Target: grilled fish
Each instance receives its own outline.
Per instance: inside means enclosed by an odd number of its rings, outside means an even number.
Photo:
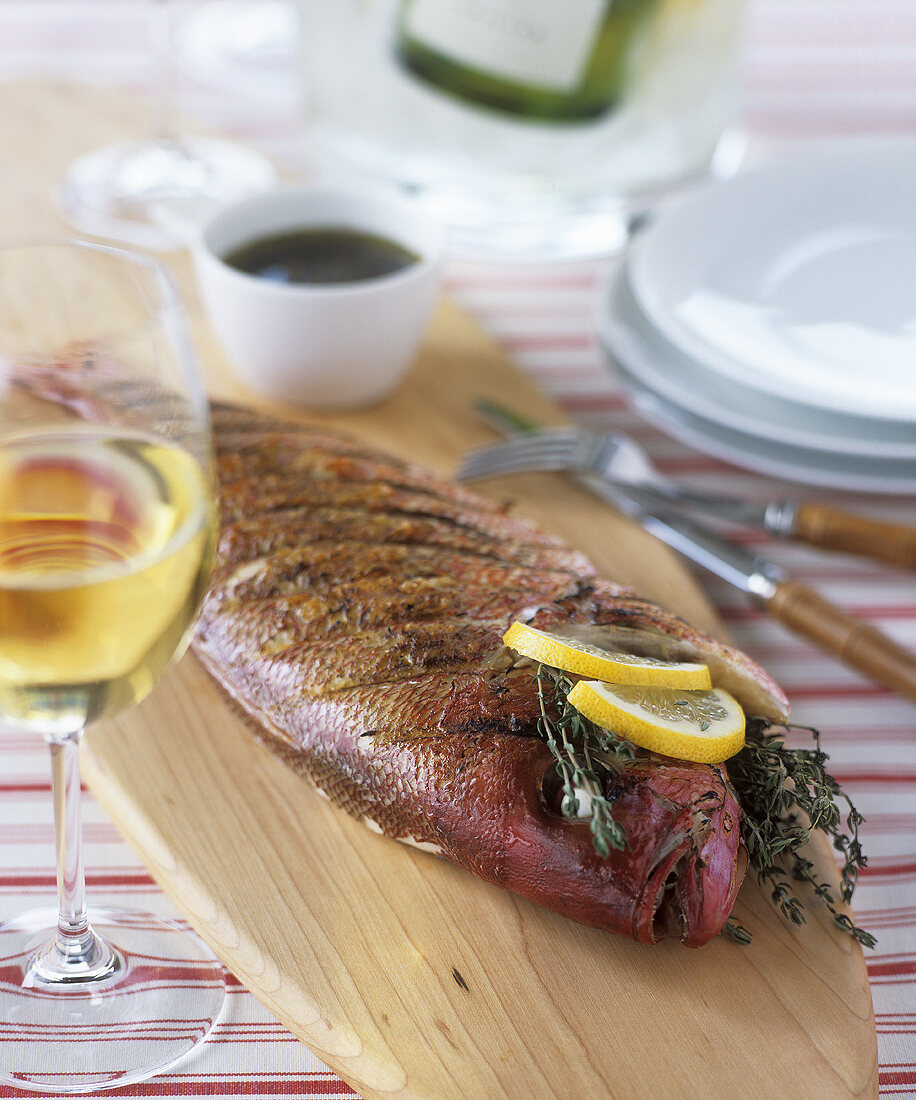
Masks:
[[[220,405],[213,412],[222,526],[216,565],[193,646],[202,662],[251,721],[263,742],[343,809],[377,832],[442,855],[478,876],[575,920],[650,944],[670,934],[695,947],[718,934],[730,911],[746,865],[739,838],[740,810],[723,767],[686,763],[640,751],[632,764],[610,763],[600,778],[630,845],[603,858],[594,851],[588,822],[564,817],[552,754],[536,733],[538,702],[532,667],[504,647],[501,637],[513,620],[657,657],[706,661],[715,682],[735,695],[749,713],[780,721],[788,711],[784,694],[754,662],[620,585],[601,579],[584,556],[475,493],[341,436]]]

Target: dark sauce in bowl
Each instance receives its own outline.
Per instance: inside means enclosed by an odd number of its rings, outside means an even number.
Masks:
[[[242,272],[277,283],[288,284],[330,284],[355,282],[391,275],[419,261],[419,256],[393,240],[367,232],[335,227],[323,227],[291,230],[270,236],[261,237],[237,247],[222,257],[226,264]]]

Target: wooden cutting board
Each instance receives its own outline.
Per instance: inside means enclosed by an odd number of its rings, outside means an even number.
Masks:
[[[174,902],[231,969],[286,1025],[366,1098],[582,1098],[876,1096],[877,1044],[864,962],[859,948],[816,914],[802,930],[785,925],[754,883],[743,886],[735,915],[754,933],[750,948],[719,940],[695,952],[669,942],[651,949],[576,925],[497,889],[442,861],[373,834],[333,808],[256,743],[194,659],[186,656],[142,705],[90,733],[84,756],[84,774],[103,805]],[[466,317],[444,303],[408,381],[395,397],[371,411],[324,421],[447,473],[465,448],[490,438],[468,413],[471,396],[484,393],[547,421],[558,414]],[[0,90],[0,141],[15,152],[0,197],[0,230],[59,227],[48,200],[50,186],[73,156],[105,142],[144,132],[137,104],[88,89],[9,84]],[[712,610],[689,574],[668,550],[559,477],[532,476],[488,485],[490,491],[589,553],[606,575],[631,582],[702,627],[722,632]],[[194,315],[198,345],[212,393],[245,399],[200,316],[185,257],[169,257]],[[828,867],[830,851],[822,844],[817,857]]]

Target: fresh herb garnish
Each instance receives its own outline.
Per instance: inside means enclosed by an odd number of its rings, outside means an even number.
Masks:
[[[846,914],[837,912],[837,900],[829,885],[818,878],[812,862],[802,852],[815,828],[831,837],[835,849],[844,855],[839,895],[843,902],[851,900],[859,870],[867,865],[857,832],[864,819],[834,778],[826,770],[827,754],[821,749],[818,731],[806,726],[775,727],[763,719],[748,718],[745,747],[725,764],[742,809],[741,837],[760,885],[769,887],[773,902],[788,920],[800,926],[805,920],[803,905],[794,892],[789,878],[807,882],[832,914],[835,925],[853,936],[862,946],[873,947],[877,940],[869,933],[857,927]],[[812,734],[814,748],[792,749],[785,745],[784,730],[801,728]],[[843,816],[838,803],[846,803],[846,833],[842,832]],[[746,935],[746,930],[735,924],[726,933]]]
[[[728,918],[725,923],[720,934],[742,945],[749,945],[752,941],[751,935],[746,929],[731,918]]]
[[[560,671],[538,664],[536,680],[541,714],[538,723],[538,731],[547,744],[556,762],[563,789],[563,809],[573,818],[579,811],[579,797],[577,791],[588,793],[593,847],[598,853],[607,858],[611,849],[621,850],[628,847],[626,832],[611,816],[611,804],[602,792],[602,785],[594,765],[593,754],[598,751],[616,756],[625,762],[635,760],[635,750],[632,744],[597,726],[568,703],[567,696],[573,685]]]
[[[820,880],[803,850],[814,829],[831,836],[834,848],[845,856],[841,872],[840,899],[850,902],[860,869],[867,865],[857,832],[864,819],[833,777],[826,771],[827,755],[821,748],[818,730],[803,726],[776,727],[761,718],[747,718],[745,747],[724,764],[742,809],[741,837],[759,884],[769,886],[772,901],[787,919],[798,926],[805,922],[804,906],[793,890],[791,879],[807,882],[832,915],[835,925],[855,938],[862,946],[873,947],[877,940],[837,909],[837,900],[829,884]],[[601,855],[628,847],[626,831],[611,815],[611,804],[604,795],[593,757],[598,752],[615,756],[624,764],[636,758],[635,746],[587,719],[567,701],[574,682],[557,669],[538,664],[536,680],[540,711],[538,730],[553,755],[563,787],[563,810],[573,817],[579,813],[579,791],[588,793],[593,845]],[[814,748],[792,749],[786,746],[783,733],[788,729],[808,730],[814,741]],[[733,919],[727,920],[722,933],[740,944],[751,943],[750,933]],[[846,804],[845,833],[840,803]]]

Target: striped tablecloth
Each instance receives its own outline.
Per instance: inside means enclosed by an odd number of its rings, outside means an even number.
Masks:
[[[877,1021],[881,1096],[916,1097],[916,707],[859,677],[784,631],[725,586],[704,575],[701,579],[739,645],[767,667],[789,692],[797,721],[821,728],[836,773],[868,820],[864,835],[869,862],[855,899],[856,918],[880,939],[867,962]],[[818,136],[873,131],[916,131],[916,4],[911,0],[751,0],[743,115],[755,160]],[[570,415],[593,427],[626,429],[644,443],[661,469],[689,478],[695,486],[763,497],[786,487],[688,451],[636,417],[606,368],[592,333],[595,292],[606,266],[600,263],[534,268],[479,266],[463,263],[449,267],[447,288]],[[0,0],[0,77],[43,74],[137,86],[149,70],[143,34],[147,5],[136,0]],[[225,1015],[203,1052],[153,1081],[104,1095],[147,1096],[339,1097],[356,1095],[233,981]],[[44,747],[29,737],[4,736],[0,774],[0,920],[55,899],[48,774]],[[916,649],[916,582],[913,575],[858,560],[783,544],[766,548],[774,559],[844,608],[876,624],[903,644]],[[295,166],[299,133],[293,74],[287,84],[279,80],[269,112],[256,94],[241,97],[185,75],[183,90],[188,107]],[[91,797],[85,806],[88,886],[93,903],[143,908],[174,917],[173,909]],[[817,494],[876,514],[916,522],[916,501]],[[1,1089],[4,1096],[33,1094]]]

